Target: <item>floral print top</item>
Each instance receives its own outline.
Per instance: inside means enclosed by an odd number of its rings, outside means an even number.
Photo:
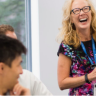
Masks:
[[[81,46],[76,49],[73,48],[75,47],[67,45],[63,43],[61,43],[57,54],[59,57],[59,53],[61,53],[69,57],[72,61],[71,67],[70,70],[70,77],[77,77],[87,74],[85,73],[90,73],[93,69],[92,70],[90,66],[91,64],[87,56],[84,52]],[[76,96],[81,95],[85,95],[89,96],[93,95],[94,87],[94,83],[96,83],[96,80],[95,80],[91,82],[91,84],[86,83],[83,85],[79,86],[75,88],[71,88],[69,91],[69,95],[73,96],[74,95]],[[85,46],[87,53],[95,65],[94,59],[92,47],[92,40],[84,42],[83,43]],[[96,46],[96,41],[95,44]]]

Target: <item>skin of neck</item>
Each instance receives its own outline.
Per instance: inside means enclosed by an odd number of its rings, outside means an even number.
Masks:
[[[4,83],[2,79],[0,77],[0,95],[3,95],[8,91],[7,88],[4,88]]]
[[[82,29],[76,30],[77,34],[79,35],[80,41],[87,41],[91,40],[91,33],[90,28],[88,29]]]

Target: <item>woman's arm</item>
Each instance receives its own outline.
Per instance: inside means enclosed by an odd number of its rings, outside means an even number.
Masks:
[[[86,84],[85,79],[85,74],[84,76],[76,77],[69,77],[70,73],[70,69],[71,65],[72,62],[70,58],[60,53],[59,55],[58,64],[58,83],[61,90],[72,88],[74,88],[84,84],[85,82]],[[88,79],[91,81],[95,79],[96,79],[96,75],[94,77],[93,74],[94,76],[94,72],[96,74],[96,68],[92,71],[95,71],[90,73],[89,75],[88,73]]]

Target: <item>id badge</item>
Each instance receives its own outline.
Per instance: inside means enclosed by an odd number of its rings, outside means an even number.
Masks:
[[[94,85],[94,90],[93,93],[94,91],[93,95],[96,96],[96,82]]]

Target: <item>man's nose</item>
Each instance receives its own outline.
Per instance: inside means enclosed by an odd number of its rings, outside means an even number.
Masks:
[[[20,74],[23,74],[23,70],[21,66],[20,69]]]

